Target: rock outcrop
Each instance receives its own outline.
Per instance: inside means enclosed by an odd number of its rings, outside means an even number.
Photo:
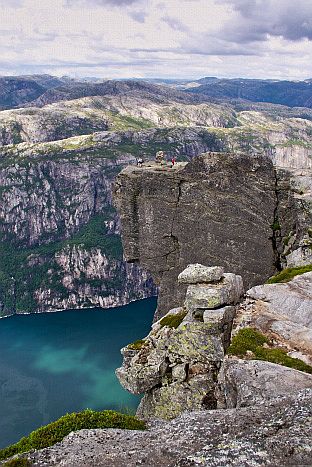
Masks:
[[[267,157],[214,153],[208,153],[198,157],[186,165],[181,164],[172,170],[160,168],[154,165],[147,165],[142,168],[128,167],[119,174],[116,180],[114,198],[121,220],[124,251],[126,259],[130,262],[139,262],[142,267],[150,271],[159,289],[158,317],[164,315],[169,309],[182,304],[185,292],[183,284],[177,288],[177,275],[190,263],[198,262],[209,265],[218,264],[242,276],[247,287],[261,282],[274,273],[275,252],[272,243],[272,226],[276,210],[275,177],[272,162]]]
[[[23,454],[36,467],[52,466],[129,467],[144,465],[148,467],[225,466],[249,467],[278,465],[285,467],[311,465],[312,457],[311,445],[312,439],[312,375],[265,361],[252,360],[249,355],[244,360],[231,356],[224,357],[224,351],[228,346],[231,327],[237,301],[241,299],[242,281],[240,277],[223,272],[222,267],[207,267],[198,264],[190,265],[180,274],[179,279],[188,289],[185,307],[175,309],[153,325],[151,333],[144,339],[131,344],[123,349],[124,363],[117,373],[123,385],[133,393],[145,392],[137,413],[148,420],[148,429],[141,432],[115,429],[99,430],[83,430],[69,434],[62,442],[48,448]],[[220,306],[211,298],[227,295],[227,303]],[[290,286],[285,293],[285,304],[291,290]],[[290,299],[289,307],[295,306]]]
[[[271,336],[282,344],[286,346],[293,355],[296,356],[296,352],[300,352],[308,363],[312,364],[312,272],[308,272],[297,276],[287,283],[267,284],[256,286],[247,291],[246,295],[247,297],[242,303],[238,309],[235,321],[235,330],[248,326],[253,327]]]
[[[218,402],[218,408],[232,408],[252,406],[265,403],[269,400],[295,393],[306,388],[312,388],[312,375],[286,367],[265,361],[250,360],[230,359],[224,359],[218,378],[218,387],[216,395]]]
[[[224,357],[224,353],[229,344],[231,328],[236,305],[243,293],[242,278],[233,274],[224,273],[221,267],[206,267],[198,264],[189,266],[179,277],[182,282],[188,284],[184,306],[170,311],[159,321],[154,324],[150,333],[144,340],[131,344],[121,350],[124,358],[123,366],[115,371],[123,387],[135,394],[145,393],[136,414],[145,419],[156,418],[172,419],[186,410],[202,410],[216,407],[215,392],[218,374]]]

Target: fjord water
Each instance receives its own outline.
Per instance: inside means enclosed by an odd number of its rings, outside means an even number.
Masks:
[[[112,409],[121,410],[130,409],[135,410],[139,401],[138,397],[131,395],[121,387],[114,373],[115,369],[120,365],[122,360],[120,350],[125,345],[146,335],[149,331],[156,305],[156,299],[147,299],[131,303],[126,306],[105,310],[99,309],[75,310],[52,313],[20,315],[0,320],[0,447],[4,447],[17,441],[29,432],[58,418],[66,413],[90,408],[95,410]]]

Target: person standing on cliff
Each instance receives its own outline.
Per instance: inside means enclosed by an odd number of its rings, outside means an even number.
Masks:
[[[171,167],[173,167],[175,164],[176,160],[177,159],[173,156],[171,160],[171,165],[172,163]]]
[[[164,156],[165,156],[163,151],[159,151],[157,152],[156,153],[155,158],[155,162],[162,165],[164,161]]]

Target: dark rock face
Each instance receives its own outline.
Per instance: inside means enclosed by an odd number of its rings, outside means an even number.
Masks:
[[[312,414],[312,390],[306,390],[295,395],[279,397],[267,403],[243,408],[186,413],[169,423],[155,423],[148,431],[140,432],[125,430],[84,430],[71,434],[55,446],[28,454],[28,458],[37,466],[106,467],[131,467],[142,465],[147,467],[166,466],[235,466],[239,467],[258,466],[307,466],[312,464],[311,446],[312,434],[311,418]]]
[[[188,164],[177,164],[173,170],[151,164],[142,168],[128,167],[119,174],[116,181],[114,198],[121,220],[124,251],[126,258],[129,262],[139,262],[142,267],[150,271],[155,281],[160,286],[158,316],[164,315],[169,309],[181,304],[185,295],[185,285],[177,286],[177,276],[189,263],[200,263],[206,265],[219,265],[242,276],[246,287],[260,283],[274,273],[275,255],[272,242],[272,225],[274,221],[276,203],[275,186],[275,176],[272,163],[268,158],[220,153],[207,153],[196,158]]]

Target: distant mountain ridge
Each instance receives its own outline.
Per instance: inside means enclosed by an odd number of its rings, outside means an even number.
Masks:
[[[56,102],[94,96],[139,94],[154,98],[158,100],[169,99],[182,103],[217,102],[228,102],[232,103],[245,102],[276,104],[292,107],[299,107],[312,108],[312,78],[303,81],[248,79],[243,78],[223,79],[211,76],[201,78],[197,80],[183,79],[142,79],[102,80],[97,78],[75,79],[68,77],[59,78],[51,75],[26,75],[24,76],[16,76],[0,77],[0,110],[22,107],[40,107]]]
[[[308,79],[304,81],[285,81],[267,80],[245,79],[226,79],[204,78],[197,81],[199,86],[188,88],[186,91],[192,94],[204,96],[207,98],[230,99],[241,99],[256,102],[265,102],[285,105],[291,107],[305,107],[312,108],[312,79]]]
[[[8,109],[21,106],[37,98],[49,89],[60,85],[65,81],[56,77],[48,75],[27,75],[23,76],[8,76],[0,77],[0,110]]]

